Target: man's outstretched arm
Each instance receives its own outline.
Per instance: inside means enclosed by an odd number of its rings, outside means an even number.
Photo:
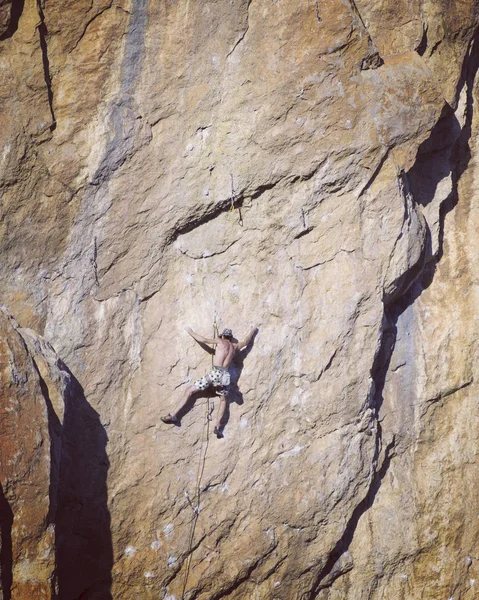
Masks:
[[[250,330],[243,340],[238,343],[238,349],[241,350],[248,346],[253,337],[258,330],[258,328],[253,326],[251,326]]]
[[[185,329],[189,335],[198,342],[201,343],[214,344],[218,344],[220,339],[216,338],[206,338],[196,333],[189,327]]]

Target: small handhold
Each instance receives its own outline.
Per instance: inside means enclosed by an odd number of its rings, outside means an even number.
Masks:
[[[361,70],[367,70],[376,69],[380,67],[384,62],[377,51],[370,54],[363,58],[361,64]]]

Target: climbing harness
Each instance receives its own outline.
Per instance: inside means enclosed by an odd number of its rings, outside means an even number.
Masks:
[[[205,423],[203,429],[203,436],[206,433],[200,449],[200,458],[195,487],[196,498],[195,499],[196,503],[194,504],[189,495],[188,491],[185,491],[185,497],[193,512],[193,517],[191,525],[188,543],[188,555],[186,561],[186,568],[181,596],[181,600],[184,600],[189,576],[193,552],[194,538],[196,527],[200,513],[201,483],[206,463],[206,459],[208,450],[210,434],[210,422],[212,418],[212,412],[215,408],[210,402],[210,397],[206,398],[206,414]],[[218,330],[216,319],[216,312],[215,310],[213,324],[213,338],[217,338]],[[214,362],[213,353],[212,355],[212,366]],[[205,446],[203,454],[203,444]]]

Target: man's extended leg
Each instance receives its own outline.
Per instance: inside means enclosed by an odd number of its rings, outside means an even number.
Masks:
[[[222,428],[222,421],[226,410],[227,404],[227,399],[226,394],[224,394],[220,396],[219,395],[220,403],[218,408],[216,424],[214,429],[214,433],[219,437],[223,437]]]
[[[190,384],[185,390],[182,398],[177,408],[173,413],[169,413],[166,417],[161,417],[162,421],[168,424],[178,424],[179,422],[178,414],[182,411],[188,403],[192,395],[197,389],[194,384]]]

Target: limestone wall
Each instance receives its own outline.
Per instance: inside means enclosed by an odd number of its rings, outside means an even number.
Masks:
[[[477,527],[476,260],[477,28],[479,6],[475,0],[298,0],[67,0],[0,3],[2,105],[0,301],[39,344],[52,344],[41,350],[69,381],[55,395],[64,413],[58,461],[54,593],[64,600],[205,599],[331,600],[475,598],[478,583]],[[205,416],[216,400],[200,397],[177,428],[162,424],[159,417],[174,408],[186,384],[205,373],[212,360],[185,332],[185,326],[211,337],[215,320],[241,338],[253,322],[260,331],[236,364],[224,439],[217,441]],[[5,599],[10,584],[1,573]]]

